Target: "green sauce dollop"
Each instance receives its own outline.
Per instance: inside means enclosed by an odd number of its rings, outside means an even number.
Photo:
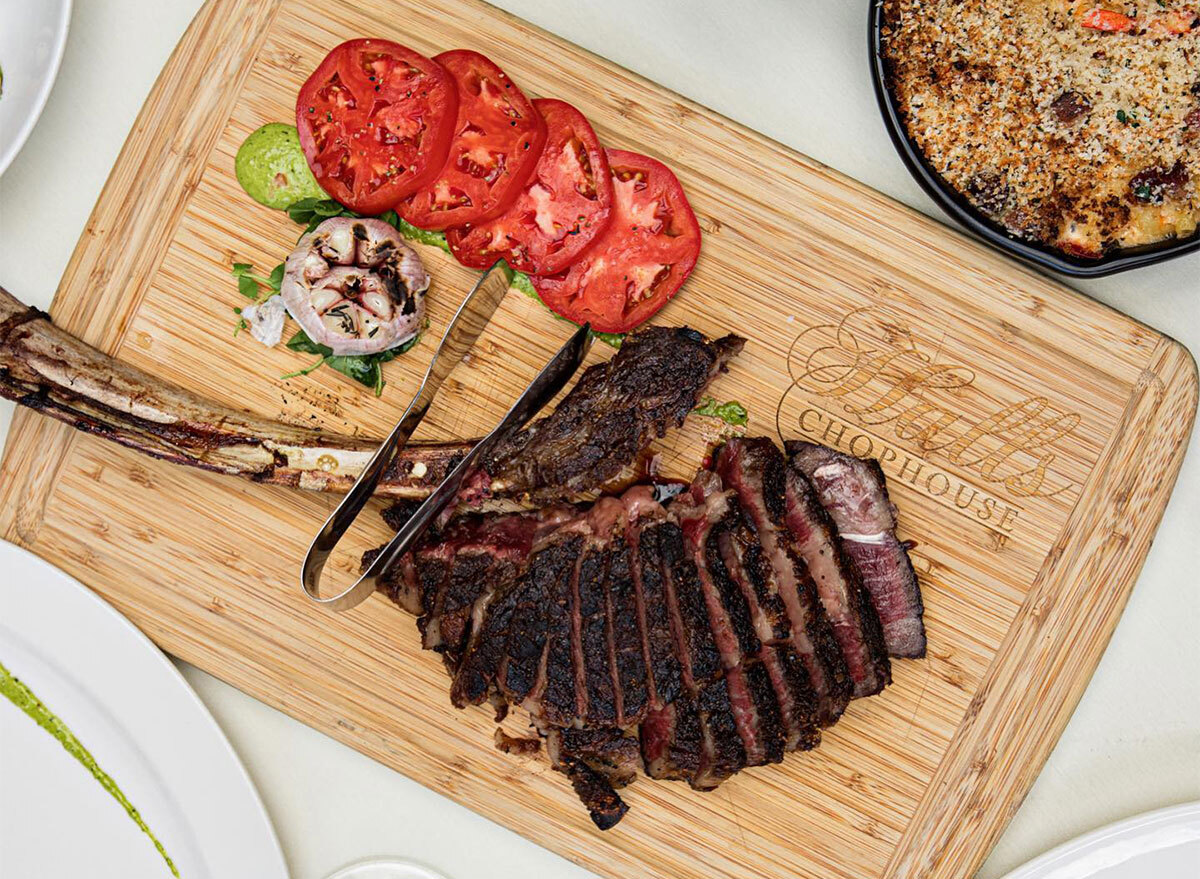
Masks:
[[[282,123],[268,123],[249,135],[238,150],[235,160],[235,174],[239,183],[252,198],[265,206],[282,210],[305,198],[325,199],[329,198],[312,175],[300,145],[296,127]]]
[[[154,835],[137,810],[107,773],[102,770],[94,758],[63,721],[48,708],[31,690],[0,663],[0,693],[15,705],[58,741],[68,753],[84,766],[100,784],[124,809],[129,816],[149,838],[166,863],[174,877],[180,875],[161,842]]]

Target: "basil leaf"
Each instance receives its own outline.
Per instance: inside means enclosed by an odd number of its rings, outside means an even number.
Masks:
[[[327,357],[332,356],[332,350],[326,346],[320,345],[311,340],[301,328],[290,338],[286,344],[288,349],[302,353]]]
[[[325,365],[369,387],[374,388],[378,386],[381,380],[379,376],[380,367],[373,357],[362,355],[350,355],[346,356],[331,356],[326,358]]]

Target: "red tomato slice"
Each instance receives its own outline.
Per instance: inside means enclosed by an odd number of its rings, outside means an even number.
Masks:
[[[532,283],[545,304],[557,313],[577,323],[590,322],[595,331],[619,333],[632,329],[656,313],[677,291],[693,269],[700,250],[701,237],[698,222],[675,175],[663,163],[635,153],[607,149],[614,189],[613,217],[609,228],[566,270],[555,275],[532,277]]]
[[[355,39],[334,47],[301,88],[297,99],[296,114],[300,142],[315,178],[330,196],[358,213],[375,214],[385,211],[432,178],[442,166],[449,151],[458,99],[452,79],[437,63],[397,43],[378,39]]]
[[[506,212],[491,221],[447,230],[447,240],[454,256],[464,265],[482,270],[503,257],[513,269],[532,274],[554,274],[567,268],[608,226],[611,219],[613,185],[606,155],[587,119],[573,106],[557,99],[536,99],[533,104],[547,122],[547,142],[530,181]]]
[[[406,221],[422,229],[438,230],[487,220],[503,212],[523,189],[533,171],[546,141],[546,124],[531,102],[500,68],[479,52],[455,50],[436,55],[435,60],[446,68],[458,87],[459,105],[449,154],[437,177],[395,208]]]

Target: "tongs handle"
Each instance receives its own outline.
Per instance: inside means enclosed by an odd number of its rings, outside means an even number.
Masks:
[[[405,445],[425,415],[443,381],[470,351],[508,290],[509,280],[502,262],[496,262],[480,279],[458,309],[430,363],[419,389],[403,415],[366,465],[350,490],[327,520],[312,542],[302,565],[301,584],[307,595],[317,603],[339,610],[355,606],[371,594],[374,587],[364,576],[343,592],[328,598],[320,598],[319,587],[321,573],[328,558],[370,498],[397,451]]]
[[[369,595],[402,556],[408,552],[437,518],[457,497],[464,482],[503,440],[522,427],[548,403],[565,386],[588,352],[593,338],[590,332],[590,325],[584,324],[568,341],[521,395],[498,425],[468,453],[376,556],[360,579]]]
[[[430,383],[429,374],[410,407],[312,543],[302,568],[301,581],[304,591],[314,602],[338,611],[355,607],[375,591],[378,583],[413,545],[446,507],[455,500],[464,481],[482,459],[486,459],[501,441],[523,426],[563,388],[581,364],[591,345],[590,325],[584,324],[567,342],[537,376],[496,427],[466,455],[376,557],[354,584],[336,595],[322,598],[319,590],[320,576],[327,559],[366,503],[395,452],[409,437],[432,401],[433,394],[425,395],[424,390]],[[462,359],[460,355],[451,361],[451,367]]]

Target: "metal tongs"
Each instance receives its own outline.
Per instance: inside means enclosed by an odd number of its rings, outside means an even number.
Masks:
[[[319,588],[321,574],[327,559],[362,510],[398,450],[404,446],[428,410],[444,380],[471,350],[508,290],[509,277],[503,263],[497,262],[484,274],[456,312],[430,364],[421,385],[407,409],[313,541],[302,565],[301,586],[312,601],[340,612],[356,606],[376,590],[377,584],[415,543],[437,517],[456,497],[466,477],[506,438],[522,427],[556,395],[580,366],[592,343],[588,324],[580,328],[541,371],[497,426],[466,455],[383,549],[355,583],[335,596],[321,597]]]

